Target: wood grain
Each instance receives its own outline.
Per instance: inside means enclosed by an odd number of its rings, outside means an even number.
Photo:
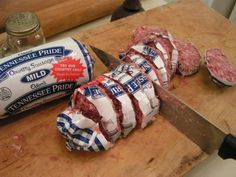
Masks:
[[[181,175],[187,170],[192,167],[197,163],[205,158],[205,155],[201,152],[197,146],[193,144],[161,117],[152,125],[143,131],[134,131],[128,138],[119,141],[112,149],[106,152],[98,153],[74,152],[68,152],[64,145],[64,141],[56,130],[55,117],[58,113],[58,111],[62,111],[66,105],[62,104],[42,111],[38,110],[37,113],[33,113],[16,122],[18,127],[10,125],[1,128],[0,143],[1,148],[0,155],[1,159],[0,170],[0,175],[10,177],[19,177],[20,174],[25,177],[36,177],[40,176],[65,177],[104,176],[114,176],[119,177],[128,176],[132,177],[153,176],[177,176]]]
[[[208,118],[213,123],[217,125],[224,130],[233,134],[236,135],[236,121],[235,117],[236,113],[236,87],[221,87],[214,84],[208,77],[208,73],[203,58],[205,50],[216,47],[222,49],[229,58],[235,69],[236,67],[236,26],[225,18],[206,6],[198,0],[182,0],[175,3],[166,5],[155,9],[126,18],[105,26],[89,31],[78,36],[78,38],[89,43],[93,43],[99,48],[108,51],[115,56],[118,56],[119,51],[125,49],[134,29],[142,25],[159,26],[168,29],[173,36],[179,39],[190,41],[194,43],[198,49],[202,57],[202,61],[200,71],[196,74],[192,76],[183,78],[183,77],[176,75],[172,81],[173,87],[171,90],[174,94],[193,107]],[[113,35],[111,36],[107,35],[108,31]]]
[[[96,19],[110,14],[114,11],[115,8],[121,4],[122,0],[92,0],[88,1],[80,0],[70,0],[64,2],[39,11],[35,13],[39,16],[46,38],[53,35],[67,30],[82,24]]]
[[[174,177],[181,176],[208,156],[163,118],[158,116],[156,121],[150,126],[143,131],[137,130],[124,140],[119,140],[115,146],[109,151],[100,153],[68,152],[64,146],[64,141],[57,132],[55,119],[56,115],[66,107],[66,101],[62,100],[58,102],[48,104],[32,110],[21,115],[15,116],[17,120],[0,127],[0,176],[15,177],[38,177],[42,176],[59,177],[76,177],[81,176],[100,177],[113,176],[117,177],[130,176],[141,177],[145,176],[150,177]],[[141,25],[157,25],[169,29],[174,36],[194,42],[202,54],[205,49],[212,47],[220,47],[231,57],[231,61],[235,64],[236,51],[234,50],[236,46],[236,31],[235,27],[225,19],[203,5],[200,1],[192,0],[188,0],[164,6],[111,23],[102,27],[79,34],[75,37],[84,42],[95,46],[107,51],[113,55],[117,56],[119,50],[126,47],[132,32],[135,28]],[[174,86],[172,92],[205,115],[213,122],[222,128],[236,135],[235,103],[236,93],[236,88],[220,88],[215,86],[209,79],[203,64],[200,72],[193,76],[188,78],[183,78],[176,76],[173,81]],[[105,66],[96,58],[95,74],[98,75],[106,71]]]

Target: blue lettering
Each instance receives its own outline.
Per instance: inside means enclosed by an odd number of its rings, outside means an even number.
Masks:
[[[147,74],[151,72],[152,70],[151,66],[146,62],[148,61],[145,61],[139,64],[139,66],[145,70],[145,74],[146,72]]]
[[[142,86],[146,85],[149,81],[146,76],[140,73],[141,74],[136,75],[135,78],[140,85]]]
[[[38,70],[30,73],[28,74],[27,74],[21,78],[21,82],[26,83],[32,82],[36,81],[45,77],[49,74],[50,74],[50,70],[46,69],[41,69],[43,70]]]
[[[6,110],[9,115],[14,113],[15,112],[16,112],[21,108],[33,102],[34,101],[38,100],[47,96],[49,96],[55,93],[61,92],[65,92],[70,93],[74,90],[76,84],[74,83],[76,82],[66,82],[62,83],[59,83],[48,85],[32,91],[26,94],[15,100],[6,107]]]
[[[84,94],[86,97],[90,96],[94,99],[101,98],[99,97],[104,97],[105,96],[97,86],[91,86],[93,87],[88,87],[84,88]]]
[[[117,97],[120,96],[124,94],[124,91],[121,89],[123,88],[121,88],[117,85],[113,85],[109,87],[109,90],[112,92],[113,96]]]
[[[147,46],[143,46],[145,47],[143,49],[146,54],[146,55],[150,56],[153,60],[158,56],[158,53],[156,51],[151,48]]]
[[[30,61],[41,58],[41,57],[50,56],[65,56],[71,53],[72,51],[73,50],[68,50],[63,47],[60,46],[60,47],[47,48],[39,50],[26,54],[16,57],[5,62],[1,64],[0,65],[0,82],[1,82],[5,79],[7,74],[6,73],[7,71],[16,67],[20,65],[29,61]]]
[[[124,85],[127,89],[128,87],[128,91],[131,93],[134,93],[138,91],[139,89],[140,91],[140,87],[137,81],[135,80],[137,79],[132,79],[130,80],[126,83]]]

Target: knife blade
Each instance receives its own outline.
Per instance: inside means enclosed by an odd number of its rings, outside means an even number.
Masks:
[[[160,113],[166,119],[175,127],[192,141],[199,146],[202,150],[208,154],[212,154],[216,150],[218,150],[218,154],[221,158],[226,159],[231,158],[236,160],[236,137],[231,134],[227,134],[226,132],[215,125],[211,122],[204,116],[178,98],[169,91],[154,83],[153,83],[161,100]],[[102,61],[104,65],[110,69],[114,69],[117,66],[123,62],[118,59],[104,51],[93,46],[90,46],[97,56]]]
[[[109,54],[102,50],[93,46],[90,46],[91,48],[102,62],[109,70],[115,69],[116,67],[122,63],[122,61]]]

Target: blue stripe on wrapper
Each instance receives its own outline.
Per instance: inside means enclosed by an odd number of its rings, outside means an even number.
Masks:
[[[152,68],[150,64],[145,60],[143,61],[137,65],[140,65],[138,66],[144,69],[145,71],[145,73],[149,74],[152,70]]]
[[[73,140],[67,140],[66,144],[66,148],[70,151],[74,150],[75,148],[76,150],[76,147],[72,141]]]
[[[96,137],[94,141],[99,149],[100,150],[105,150],[105,149],[102,144],[97,137]]]
[[[57,127],[59,127],[60,128],[62,133],[66,134],[67,133],[67,129],[65,127],[65,123],[61,122],[57,122]]]
[[[72,128],[75,132],[78,128],[79,129],[76,125],[72,123],[72,119],[70,117],[63,113],[62,113],[57,116],[63,118],[70,124],[70,128]]]
[[[95,152],[101,151],[105,150],[105,148],[109,142],[107,142],[104,138],[104,143],[103,141],[103,137],[99,137],[102,136],[98,134],[91,129],[89,128],[80,129],[73,121],[73,117],[75,116],[69,116],[71,115],[66,112],[62,112],[62,113],[58,115],[57,124],[58,128],[61,133],[67,140],[66,147],[70,150],[76,150],[74,149],[81,150]],[[95,138],[91,144],[91,138]],[[75,115],[78,116],[80,115]]]
[[[72,138],[74,138],[78,140],[88,144],[89,143],[89,139],[88,138],[81,136],[83,135],[77,134],[72,136],[74,137]]]
[[[68,115],[67,115],[63,113],[62,113],[57,116],[63,118],[70,124],[70,128],[74,130],[75,131],[79,129],[82,130],[87,133],[91,135],[93,134],[93,131],[87,128],[85,129],[81,129],[78,127],[73,123],[72,122],[71,116],[70,118]],[[62,128],[63,132],[67,133],[65,132],[69,131],[64,127],[66,125],[62,122],[57,122],[57,125]]]
[[[87,129],[83,129],[83,131],[91,135],[93,134],[93,130],[86,128]]]
[[[89,151],[94,152],[94,149],[90,146],[88,149]]]
[[[83,45],[78,41],[72,38],[77,44],[79,47],[84,57],[87,67],[89,78],[90,81],[92,78],[92,70],[93,64],[92,60],[93,61],[91,57],[88,53],[88,51],[85,46],[86,45]]]
[[[101,151],[105,150],[105,149],[102,144],[97,137],[96,137],[94,141],[94,146],[95,144],[94,148],[93,145],[92,145],[87,148],[83,146],[78,144],[79,143],[74,140],[72,141],[73,140],[68,140],[66,144],[67,148],[70,150],[74,150],[74,149],[87,151],[94,152]],[[89,143],[89,139],[86,138],[78,134],[73,136],[74,138],[75,139],[80,142],[85,142],[83,143],[87,144]]]

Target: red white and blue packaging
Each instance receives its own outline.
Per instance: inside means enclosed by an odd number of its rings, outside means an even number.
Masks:
[[[162,82],[164,87],[168,88],[168,81],[169,83],[168,77],[167,68],[166,70],[165,64],[163,60],[153,48],[149,46],[142,44],[138,44],[133,46],[130,48],[150,58],[155,65],[159,71],[161,75]]]
[[[127,64],[122,64],[117,67],[116,70],[117,71],[123,72],[129,74],[134,79],[138,82],[141,87],[142,90],[148,98],[150,102],[151,108],[152,106],[152,112],[147,116],[149,117],[153,120],[155,119],[154,115],[155,115],[159,112],[160,102],[155,93],[155,90],[152,82],[148,77],[141,69],[136,67],[134,64],[126,63]]]
[[[85,96],[86,96],[89,101],[94,104],[98,111],[101,117],[101,125],[104,129],[111,140],[111,142],[114,142],[120,137],[121,133],[121,128],[119,122],[117,113],[114,108],[113,102],[112,101],[102,89],[96,84],[95,83],[97,82],[92,82],[90,83],[85,85],[75,90],[74,95],[76,95],[76,92],[79,92]],[[76,98],[79,102],[79,97]],[[74,107],[72,103],[72,108]]]
[[[1,59],[0,62],[0,118],[5,118],[10,116],[27,110],[47,102],[54,100],[72,93],[76,87],[85,83],[91,80],[93,76],[93,68],[94,62],[85,45],[71,38],[64,39],[42,45]]]
[[[135,106],[136,114],[138,117],[136,118],[137,124],[137,126],[141,128],[145,128],[150,122],[152,118],[153,117],[149,116],[152,112],[152,107],[148,98],[142,89],[142,88],[137,80],[128,74],[118,69],[115,69],[109,73],[103,74],[106,76],[113,79],[118,82],[121,83],[126,91],[133,95],[134,98],[136,102],[136,108]],[[137,111],[140,110],[140,111],[138,114]],[[120,66],[116,67],[119,68],[119,67]]]
[[[121,110],[123,114],[123,117],[121,121],[122,131],[122,136],[125,137],[136,127],[136,122],[135,113],[131,99],[129,96],[119,84],[108,78],[103,76],[101,76],[100,78],[99,76],[99,81],[104,85],[121,104]]]
[[[94,151],[96,152],[105,150],[109,149],[112,145],[104,136],[99,130],[99,124],[94,122],[81,114],[81,112],[71,108],[72,107],[68,107],[67,109],[58,115],[57,120],[57,126],[59,131],[67,141],[66,146],[69,150],[73,150]]]

